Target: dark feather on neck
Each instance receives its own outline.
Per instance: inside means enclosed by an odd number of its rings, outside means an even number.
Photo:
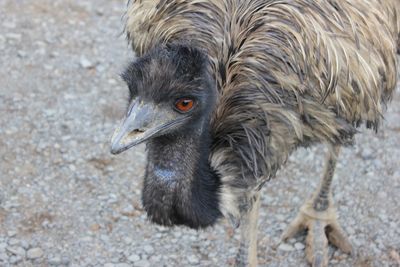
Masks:
[[[148,144],[148,164],[145,178],[142,198],[144,207],[152,221],[156,223],[169,226],[176,225],[184,225],[194,228],[199,228],[206,227],[215,223],[222,215],[219,209],[219,200],[220,178],[216,172],[210,166],[208,159],[211,140],[208,127],[203,127],[202,132],[167,136],[160,137],[153,140]]]

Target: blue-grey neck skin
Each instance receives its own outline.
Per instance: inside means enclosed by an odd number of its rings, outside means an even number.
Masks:
[[[157,223],[170,226],[183,224],[193,228],[205,227],[214,224],[221,215],[219,208],[219,197],[220,179],[216,172],[211,169],[208,159],[210,148],[211,140],[208,127],[200,127],[190,132],[156,138],[148,142],[147,146],[148,154],[148,162],[144,182],[142,198],[144,207],[146,210],[150,219]]]

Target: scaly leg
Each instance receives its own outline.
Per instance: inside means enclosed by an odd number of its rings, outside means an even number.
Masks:
[[[327,266],[328,262],[327,252],[328,240],[336,246],[346,253],[350,253],[352,249],[350,244],[342,229],[338,223],[335,209],[333,205],[333,200],[331,190],[331,185],[338,155],[340,150],[340,146],[331,146],[326,161],[324,175],[318,188],[310,199],[302,206],[298,215],[283,234],[281,239],[286,240],[294,235],[299,231],[304,229],[308,229],[306,241],[306,253],[307,259],[313,266],[318,267]]]
[[[255,267],[257,266],[257,224],[259,213],[260,200],[259,199],[259,194],[258,191],[254,197],[254,201],[251,209],[244,215],[240,225],[241,231],[241,238],[240,243],[239,250],[236,257],[236,266],[240,267],[244,266]]]

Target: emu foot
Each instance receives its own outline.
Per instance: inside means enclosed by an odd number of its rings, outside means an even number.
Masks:
[[[328,264],[328,240],[334,245],[346,253],[351,253],[352,249],[351,245],[338,222],[335,210],[331,205],[324,211],[316,211],[313,207],[312,201],[309,201],[302,206],[298,215],[282,235],[282,240],[286,240],[290,238],[300,231],[306,229],[308,230],[306,241],[306,256],[309,263],[314,267],[326,267]]]

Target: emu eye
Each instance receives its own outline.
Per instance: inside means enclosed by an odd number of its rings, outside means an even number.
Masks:
[[[184,113],[189,111],[193,108],[194,104],[194,100],[193,100],[189,98],[180,98],[182,99],[178,99],[175,103],[175,105],[174,105],[177,110]]]

